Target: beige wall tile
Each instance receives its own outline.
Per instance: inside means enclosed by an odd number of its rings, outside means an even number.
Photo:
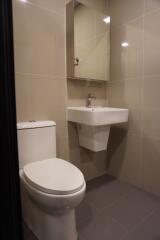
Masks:
[[[107,86],[107,94],[109,105],[116,107],[129,107],[129,121],[127,125],[120,125],[116,128],[111,130],[111,132],[108,149],[108,159],[110,163],[109,172],[119,178],[153,193],[160,194],[159,174],[160,170],[159,159],[160,129],[159,125],[160,119],[160,97],[159,93],[160,85],[160,72],[159,63],[160,59],[159,44],[159,39],[160,33],[159,29],[160,15],[160,5],[159,1],[153,0],[137,1],[110,0],[112,21],[111,32],[111,81]],[[125,49],[121,49],[120,45],[122,41],[129,42],[129,47]],[[136,76],[142,76],[139,78]]]
[[[141,108],[142,96],[142,78],[137,79],[128,80],[120,81],[114,81],[110,83],[108,88],[107,91],[108,91],[107,93],[109,104],[110,106],[119,107],[127,107],[130,109],[137,109]]]
[[[145,108],[149,108],[153,109],[160,108],[160,96],[159,92],[160,86],[160,76],[153,76],[149,77],[146,77],[144,80],[144,85],[143,102],[143,107]]]
[[[89,93],[90,93],[95,96],[96,96],[96,100],[93,100],[93,105],[100,106],[105,106],[106,104],[106,83],[104,82],[89,82],[77,80],[68,80],[67,84],[68,86],[68,106],[85,106],[86,102],[86,98],[88,94]]]
[[[159,92],[160,86],[160,76],[152,76],[150,77],[145,77],[144,80],[143,102],[143,134],[146,136],[151,137],[160,137],[160,128],[159,124],[160,118],[160,96]]]
[[[110,3],[110,11],[112,18],[112,23],[113,25],[117,25],[126,24],[127,22],[132,20],[138,17],[142,16],[143,12],[144,8],[143,10],[144,4],[144,0],[133,0],[135,1],[129,0],[111,0]]]
[[[139,77],[143,75],[143,18],[138,18],[137,20],[133,21],[122,26],[117,27],[117,26],[113,27],[112,25],[111,29],[111,79],[114,80],[118,80],[126,78],[134,78]],[[128,42],[129,46],[125,48],[120,45],[124,42]]]
[[[66,138],[57,138],[57,157],[63,159],[70,161],[69,154],[68,141],[68,137],[64,137]]]
[[[65,33],[64,16],[39,8],[35,5],[29,4],[23,4],[19,1],[14,1],[13,9],[14,21],[14,34],[15,56],[15,68],[17,72],[37,74],[43,74],[61,76],[65,76]]]
[[[128,133],[131,134],[137,135],[140,136],[142,135],[142,108],[134,109],[130,109],[129,107],[129,114],[128,129]]]
[[[160,109],[147,109],[143,110],[143,117],[142,121],[143,127],[143,135],[149,137],[153,137],[160,138]]]
[[[64,78],[47,77],[47,76],[24,74],[16,74],[16,87],[17,109],[17,115],[18,121],[25,121],[34,119],[37,120],[43,120],[47,119],[54,120],[57,124],[57,136],[67,136],[66,108],[66,98],[65,100],[66,92],[65,85],[67,80]]]
[[[129,135],[135,135],[141,137],[142,135],[143,126],[142,123],[142,109],[133,109],[129,108],[129,118],[127,123],[119,124],[115,125],[118,127],[127,131]]]
[[[158,0],[145,0],[145,13],[147,13],[153,11],[154,11],[160,8],[160,1]]]
[[[160,59],[160,50],[159,46],[160,38],[160,30],[159,26],[160,18],[160,10],[155,12],[154,12],[145,16],[144,19],[144,72],[145,76],[155,75],[156,74],[160,74],[160,69],[159,65]]]
[[[65,0],[53,0],[55,1],[51,0],[27,0],[30,2],[39,6],[43,8],[45,8],[49,10],[54,11],[60,14],[64,14],[65,8]]]
[[[148,138],[144,138],[143,141],[143,188],[146,189],[146,190],[157,194],[160,195],[160,139]]]
[[[116,128],[111,130],[111,132],[108,149],[109,172],[110,173],[124,181],[126,181],[135,185],[140,185],[141,183],[141,167],[142,169],[141,162],[141,138],[138,136],[133,135],[129,135],[127,136],[125,131],[121,129]]]

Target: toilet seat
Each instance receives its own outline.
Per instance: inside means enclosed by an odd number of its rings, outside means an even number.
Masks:
[[[84,177],[80,170],[77,167],[70,163],[64,160],[56,158],[51,158],[53,159],[48,159],[31,163],[24,166],[23,170],[24,176],[27,182],[37,189],[43,192],[51,194],[60,195],[64,195],[71,194],[77,192],[84,186],[85,182]]]

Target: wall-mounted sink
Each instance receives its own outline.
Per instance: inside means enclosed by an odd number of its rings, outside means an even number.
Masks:
[[[91,108],[83,107],[68,107],[67,110],[68,117],[68,121],[69,121],[77,123],[79,142],[80,146],[81,146],[95,152],[102,151],[106,150],[107,149],[108,139],[109,139],[110,127],[112,124],[116,124],[123,123],[128,121],[128,109],[115,108],[105,107],[95,107]]]
[[[105,107],[95,107],[91,108],[83,107],[68,107],[67,109],[68,121],[74,122],[77,123],[78,131],[79,142],[80,146],[84,147],[92,151],[96,152],[106,150],[108,142],[110,130],[110,125],[115,124],[123,123],[128,121],[128,109],[115,108]]]
[[[68,107],[67,109],[68,117],[68,121],[70,121],[74,122],[91,126],[96,126],[109,125],[127,122],[128,120],[128,109],[115,108],[105,107],[95,107],[91,108],[83,107]]]

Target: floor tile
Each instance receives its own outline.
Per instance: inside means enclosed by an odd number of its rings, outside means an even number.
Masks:
[[[159,202],[156,209],[153,211],[153,215],[156,215],[160,220],[160,200]]]
[[[139,223],[144,218],[154,210],[155,210],[157,206],[157,202],[154,197],[144,192],[137,189],[132,189],[128,195],[123,198],[116,203],[111,207],[107,208],[104,210],[104,214],[105,214],[112,217],[118,221],[120,223],[127,229],[131,229]]]
[[[127,234],[123,239],[124,240],[160,240],[160,219],[158,217],[151,215],[147,218],[133,231]]]
[[[89,239],[96,240],[98,239],[103,240],[113,240],[123,236],[126,234],[126,231],[122,225],[116,221],[106,215],[102,213],[98,213],[97,216],[81,228],[81,230],[80,230],[87,240],[91,240]]]
[[[130,189],[129,185],[127,184],[122,183],[109,176],[110,177],[101,177],[101,178],[88,183],[87,195],[86,199],[90,202],[99,210],[101,210],[106,207],[111,205],[119,199],[124,195],[128,194],[127,193]]]
[[[81,204],[77,207],[76,212],[76,221],[77,227],[79,230],[83,228],[83,227],[88,225],[89,222],[93,220],[96,216],[98,212],[96,208],[90,203],[84,199]]]
[[[78,240],[88,240],[83,234],[79,233],[78,234]]]
[[[100,187],[106,187],[109,192],[109,190],[111,191],[115,191],[120,194],[125,194],[132,188],[131,185],[122,182],[117,180],[117,179],[111,176],[107,175],[102,175],[104,176],[99,177],[89,181],[88,183],[87,181],[87,190],[88,192],[92,190],[96,190],[95,191]]]

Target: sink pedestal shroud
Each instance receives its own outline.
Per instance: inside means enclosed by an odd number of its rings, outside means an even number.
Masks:
[[[78,130],[79,141],[79,145],[90,150],[94,152],[97,152],[102,151],[107,149],[107,146],[109,137],[110,129],[110,125],[100,126],[92,126],[81,124],[77,124]]]

